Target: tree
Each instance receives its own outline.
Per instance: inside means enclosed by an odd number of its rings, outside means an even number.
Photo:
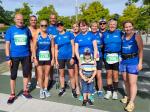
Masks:
[[[126,3],[126,5],[130,5],[134,3],[136,3],[141,0],[128,0]],[[150,5],[150,1],[148,0],[142,0],[143,5]]]
[[[57,17],[58,15],[53,6],[54,5],[50,5],[45,7],[44,7],[40,10],[37,12],[38,17],[38,21],[40,21],[44,19],[48,20],[49,22],[49,18],[50,14],[55,14]]]
[[[28,25],[29,23],[29,18],[32,13],[32,11],[28,3],[23,3],[23,7],[15,10],[15,13],[21,13],[24,17],[24,21],[25,25]]]
[[[81,12],[82,10],[81,14],[80,19],[84,19],[88,21],[89,22],[95,21],[99,21],[101,17],[102,18],[105,17],[103,18],[108,18],[109,14],[109,10],[106,8],[104,8],[104,7],[100,2],[96,1],[94,2],[92,2],[86,9],[86,5],[81,5],[80,8]]]
[[[13,17],[12,14],[13,16],[13,11],[9,11],[3,10],[5,9],[1,6],[2,2],[1,0],[0,1],[0,23],[6,23],[4,24],[9,25],[13,23]]]
[[[133,23],[136,23],[137,19],[139,16],[139,8],[136,7],[135,4],[130,4],[132,5],[128,5],[123,11],[123,16],[120,17],[120,21],[122,24],[123,21],[128,20],[133,21]],[[138,27],[136,25],[138,24],[135,24],[136,29]]]

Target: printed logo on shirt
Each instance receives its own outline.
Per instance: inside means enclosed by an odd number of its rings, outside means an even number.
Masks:
[[[123,47],[123,49],[131,49],[132,45],[128,45],[127,47]]]
[[[114,35],[113,37],[118,37],[118,35]]]

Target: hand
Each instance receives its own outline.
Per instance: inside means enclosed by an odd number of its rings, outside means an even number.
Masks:
[[[52,59],[51,62],[51,66],[53,66],[55,62],[54,63],[54,59]]]
[[[93,79],[91,78],[89,78],[88,83],[89,83],[93,82]]]
[[[138,65],[138,69],[139,71],[142,70],[143,66],[142,67],[142,63],[139,63]]]
[[[73,65],[74,63],[74,59],[71,58],[70,61],[70,65]]]
[[[10,67],[10,69],[12,65],[12,61],[10,60],[8,61],[7,62],[8,67]]]
[[[89,80],[87,79],[89,78],[85,77],[82,79],[86,82]]]
[[[34,59],[34,65],[37,66],[38,66],[38,63],[37,59]]]
[[[58,60],[55,61],[56,68],[60,67],[59,66]]]

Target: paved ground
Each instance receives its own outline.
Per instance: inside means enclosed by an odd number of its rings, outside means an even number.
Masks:
[[[21,96],[22,88],[22,76],[20,70],[18,73],[18,77],[16,87],[16,93],[20,93],[17,100],[16,101],[13,105],[7,105],[7,99],[9,95],[9,71],[4,61],[4,48],[2,42],[0,45],[0,96],[0,112],[34,112],[32,111],[39,112],[123,112],[124,110],[124,106],[126,105],[121,104],[119,100],[112,100],[98,99],[97,95],[95,95],[95,99],[94,106],[90,107],[91,106],[83,107],[81,106],[82,102],[81,102],[77,99],[72,98],[71,91],[68,87],[66,94],[62,97],[61,98],[57,96],[58,92],[59,91],[55,89],[55,84],[51,90],[50,91],[52,95],[52,96],[48,98],[43,100],[39,99],[39,89],[35,89],[35,81],[33,77],[33,84],[31,90],[31,94],[34,98],[30,100],[23,99]],[[139,88],[138,90],[138,94],[136,100],[136,107],[135,112],[150,112],[150,62],[149,58],[150,52],[150,45],[146,45],[144,51],[144,67],[143,71],[140,72],[138,83]],[[119,98],[122,98],[122,94],[124,93],[122,87],[122,79],[120,74],[119,91]],[[105,71],[105,70],[103,70],[103,80],[104,86],[106,82]]]

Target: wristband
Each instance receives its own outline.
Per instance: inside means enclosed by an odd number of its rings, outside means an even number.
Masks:
[[[8,61],[10,60],[10,56],[6,56],[5,60]]]

